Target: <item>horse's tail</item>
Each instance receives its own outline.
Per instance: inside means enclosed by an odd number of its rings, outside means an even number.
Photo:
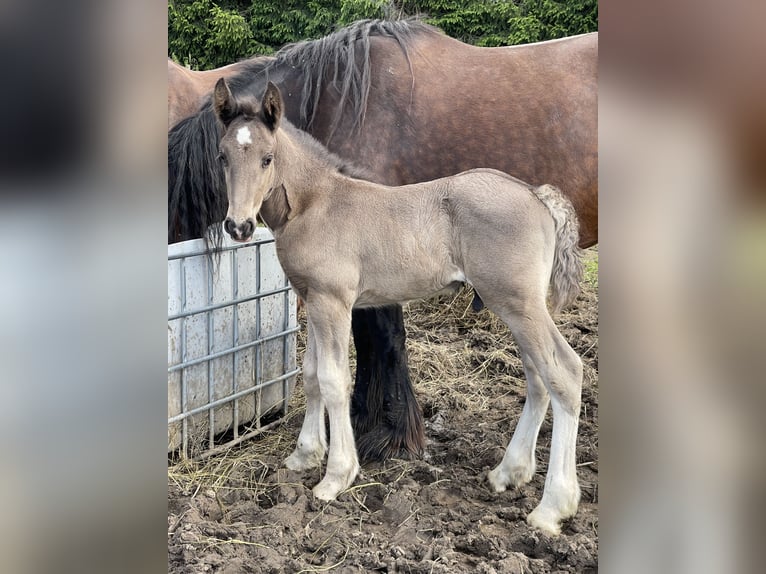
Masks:
[[[168,134],[168,242],[173,242],[205,237],[220,248],[221,238],[220,225],[212,226],[225,218],[227,206],[224,175],[217,157],[220,137],[220,128],[211,106],[208,104],[196,114],[179,122]]]
[[[556,314],[575,300],[580,290],[580,284],[583,274],[583,268],[581,258],[581,252],[578,246],[579,238],[579,224],[577,216],[571,203],[558,188],[551,185],[542,185],[532,191],[548,209],[555,223],[555,234],[556,238],[554,258],[550,281],[551,291],[550,301],[552,314]]]

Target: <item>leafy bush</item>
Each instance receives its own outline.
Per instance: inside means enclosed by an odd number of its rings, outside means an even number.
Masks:
[[[510,45],[541,41],[598,30],[598,0],[518,0],[514,1],[490,0],[406,0],[399,3],[402,9],[409,14],[424,14],[428,16],[427,21],[442,29],[447,34],[468,43],[481,46],[491,46]]]
[[[598,0],[311,0],[299,2],[295,0],[168,0],[168,51],[173,60],[196,69],[215,68],[257,54],[270,54],[287,43],[323,36],[358,19],[420,15],[452,37],[480,46],[510,45],[544,40],[593,31],[598,29]]]

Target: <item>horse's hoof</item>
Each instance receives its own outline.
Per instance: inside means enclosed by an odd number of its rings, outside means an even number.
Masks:
[[[559,514],[548,508],[543,508],[539,505],[527,516],[527,524],[538,529],[549,536],[558,536],[561,532],[560,524],[561,518]]]
[[[313,492],[316,498],[327,501],[334,500],[338,495],[349,487],[354,481],[359,472],[359,465],[355,462],[351,469],[347,471],[334,472],[326,474],[322,480],[313,488]]]
[[[339,488],[335,482],[324,479],[313,488],[312,492],[316,498],[325,501],[333,501],[344,488]]]
[[[417,419],[415,430],[410,441],[406,440],[401,428],[394,428],[386,424],[380,424],[372,430],[363,434],[355,432],[357,451],[361,460],[367,462],[380,462],[394,458],[399,458],[407,460],[414,460],[422,457],[425,450],[425,433],[423,426],[422,419]]]
[[[320,466],[324,453],[315,453],[308,455],[305,453],[296,449],[293,453],[286,458],[284,462],[284,466],[289,469],[295,471],[305,471]]]
[[[509,471],[505,471],[501,464],[487,474],[487,479],[495,492],[503,492],[509,487],[519,487],[527,483],[532,479],[534,472],[534,468],[519,466],[513,468]]]
[[[501,477],[501,472],[499,467],[494,469],[487,474],[487,480],[490,484],[493,490],[498,493],[504,492],[507,488],[507,484],[503,477]]]

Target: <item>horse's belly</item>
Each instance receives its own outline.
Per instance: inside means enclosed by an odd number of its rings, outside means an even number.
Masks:
[[[373,284],[365,285],[354,304],[355,307],[376,307],[403,303],[430,298],[445,293],[455,293],[465,281],[465,277],[461,270],[455,269],[445,273],[441,273],[437,275],[418,275],[413,273],[400,277],[390,275],[383,279],[378,281]]]

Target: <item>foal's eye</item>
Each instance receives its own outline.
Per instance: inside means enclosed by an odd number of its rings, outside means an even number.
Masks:
[[[221,151],[217,157],[218,161],[220,161],[221,162],[223,166],[228,166],[228,161],[224,153],[222,152]]]
[[[270,155],[266,155],[262,160],[262,166],[264,169],[268,167],[271,163],[273,159],[274,158]]]

